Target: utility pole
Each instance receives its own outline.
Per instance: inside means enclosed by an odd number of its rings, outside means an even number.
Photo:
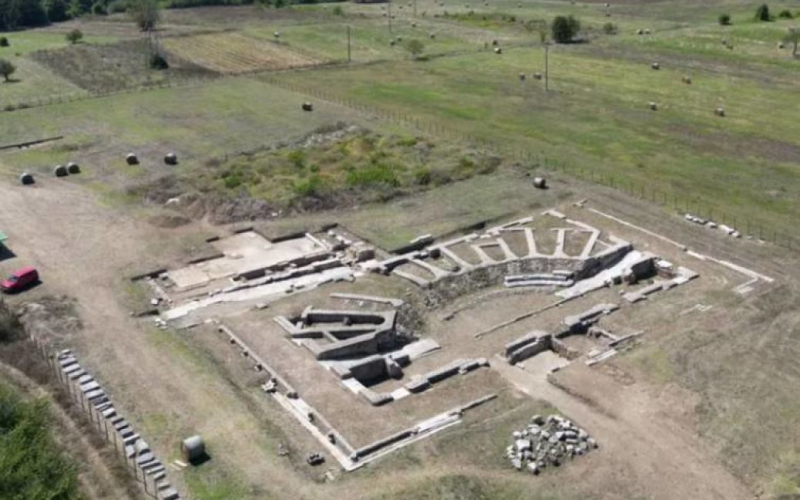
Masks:
[[[545,41],[545,88],[546,92],[549,91],[549,43]]]
[[[348,63],[351,62],[351,26],[347,25],[347,57]]]

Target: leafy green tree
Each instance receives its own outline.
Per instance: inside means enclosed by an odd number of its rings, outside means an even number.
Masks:
[[[405,47],[407,51],[411,54],[414,59],[418,59],[419,55],[423,53],[425,46],[420,40],[416,39],[411,39],[406,42]]]
[[[571,43],[580,31],[580,23],[577,19],[570,15],[571,16],[557,16],[553,21],[551,26],[552,38],[557,43]]]
[[[0,0],[0,29],[15,29],[21,27],[28,27],[46,25],[48,20],[42,0]]]
[[[755,18],[757,21],[767,22],[771,20],[771,17],[768,5],[766,4],[762,4],[757,8]]]
[[[73,29],[73,30],[67,33],[65,37],[71,44],[75,44],[82,40],[84,35],[83,34],[79,29]]]
[[[49,21],[54,22],[60,22],[69,19],[68,11],[69,5],[66,0],[44,0],[44,7]]]
[[[91,8],[92,4],[92,0],[71,0],[67,9],[67,15],[72,18],[80,17],[80,16],[89,12]]]
[[[10,76],[16,71],[16,67],[10,62],[4,59],[0,59],[0,75],[2,75],[6,83],[10,81]]]
[[[779,18],[784,19],[793,19],[793,14],[788,10],[782,10],[778,15]]]
[[[728,13],[724,13],[720,15],[718,19],[719,24],[723,26],[727,26],[731,24],[731,17]]]
[[[143,31],[149,31],[155,28],[160,20],[160,8],[157,0],[131,0],[128,5],[128,11],[137,26]]]

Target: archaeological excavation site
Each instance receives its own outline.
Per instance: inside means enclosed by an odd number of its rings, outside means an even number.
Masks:
[[[0,500],[800,500],[800,224],[800,77],[800,3],[796,0],[480,0],[0,0]]]
[[[592,375],[617,355],[647,342],[651,331],[671,322],[701,318],[712,306],[702,302],[705,294],[732,293],[741,296],[773,286],[774,278],[697,251],[669,237],[602,211],[585,201],[487,223],[438,238],[422,234],[394,253],[375,246],[338,223],[269,240],[251,226],[206,242],[210,255],[183,267],[163,269],[136,277],[152,297],[150,314],[159,328],[176,328],[188,335],[206,337],[212,356],[237,364],[248,383],[256,385],[263,398],[273,401],[316,442],[316,448],[307,450],[307,462],[350,472],[458,425],[509,409],[508,390],[520,391],[553,405],[556,412],[549,416],[529,415],[520,422],[523,426],[496,442],[496,455],[506,457],[508,467],[537,476],[605,452],[603,438],[593,436],[592,421],[582,422],[580,417],[593,409],[579,394],[593,384]],[[565,397],[580,410],[574,416],[558,407]],[[566,388],[577,380],[586,382],[586,387]]]

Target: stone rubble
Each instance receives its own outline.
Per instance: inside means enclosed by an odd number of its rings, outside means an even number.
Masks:
[[[518,470],[524,470],[532,474],[537,475],[549,466],[559,466],[566,461],[598,448],[596,441],[585,431],[566,418],[556,415],[545,417],[535,414],[526,428],[512,433],[513,442],[506,450],[506,456],[514,468]]]

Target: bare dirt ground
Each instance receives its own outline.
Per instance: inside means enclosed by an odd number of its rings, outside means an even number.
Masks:
[[[559,373],[555,380],[571,389],[580,387],[581,393],[573,395],[545,381],[541,376],[501,363],[495,363],[494,367],[518,388],[533,397],[548,401],[580,425],[590,429],[607,454],[608,471],[629,475],[623,482],[637,485],[643,497],[657,499],[694,498],[727,500],[753,498],[746,487],[719,464],[711,451],[704,448],[693,433],[676,422],[675,413],[692,413],[692,395],[681,392],[678,388],[649,388],[642,385],[622,386],[605,375],[577,364]],[[612,493],[606,498],[623,498]]]
[[[125,303],[125,279],[136,269],[179,262],[180,241],[208,228],[196,223],[172,229],[156,228],[113,207],[101,205],[95,197],[71,183],[50,178],[31,190],[0,184],[2,227],[17,258],[0,264],[3,273],[27,263],[39,266],[44,284],[13,301],[54,293],[75,296],[84,327],[71,344],[136,428],[142,430],[165,463],[177,458],[177,444],[186,434],[199,432],[219,451],[214,457],[215,482],[238,485],[233,494],[221,498],[249,497],[260,498],[292,490],[297,498],[318,498],[335,492],[350,495],[399,480],[376,463],[376,473],[359,473],[338,485],[320,486],[302,463],[302,453],[318,447],[282,410],[265,401],[254,387],[231,380],[236,353],[221,355],[228,360],[220,366],[207,353],[215,350],[214,343],[203,341],[201,350],[191,348],[191,331],[178,334],[153,329],[146,321],[132,318]],[[495,368],[525,394],[548,401],[597,436],[602,445],[601,458],[591,458],[591,467],[580,465],[582,488],[602,488],[601,498],[630,498],[631,494],[652,498],[749,498],[748,488],[722,466],[716,453],[699,439],[694,413],[698,395],[674,385],[657,386],[638,381],[622,369],[593,370],[577,365],[561,371],[555,380],[571,393],[545,383],[540,371],[525,371],[494,361]],[[735,250],[728,241],[677,220],[669,220],[628,199],[613,200],[616,213],[672,235],[690,239],[693,245],[720,256],[757,261],[762,272],[779,272],[781,262],[764,258],[771,250],[756,243],[737,243]],[[527,305],[521,299],[509,302],[495,312],[463,317],[462,334]],[[290,460],[277,457],[277,445],[287,443],[298,452]],[[196,476],[170,470],[170,477],[186,490],[185,481],[197,481]],[[635,239],[634,231],[615,227],[614,234]],[[437,445],[423,443],[414,448],[424,451]],[[669,252],[667,245],[658,244],[659,251]],[[554,480],[542,482],[556,488]],[[504,333],[491,342],[502,342]],[[418,470],[410,477],[422,478]]]
[[[48,179],[47,184],[23,191],[3,184],[0,205],[4,229],[18,258],[12,263],[2,263],[3,273],[23,264],[33,264],[39,268],[44,283],[28,297],[47,292],[68,294],[77,298],[78,310],[84,324],[83,330],[72,346],[81,360],[94,374],[134,426],[145,433],[158,427],[179,428],[168,436],[163,431],[148,441],[164,463],[177,457],[178,441],[190,433],[199,432],[211,437],[223,435],[228,444],[239,450],[237,470],[251,482],[262,483],[265,476],[280,476],[281,472],[251,455],[259,449],[253,443],[264,443],[259,422],[228,389],[223,380],[215,379],[210,383],[204,367],[193,366],[192,356],[171,349],[169,338],[132,318],[113,291],[122,289],[124,277],[131,272],[130,265],[163,256],[163,246],[159,249],[159,234],[167,234],[143,223],[138,223],[107,207],[101,207],[93,197],[71,184]],[[168,231],[169,237],[177,237],[180,231]],[[180,476],[173,472],[171,478],[180,482]]]

